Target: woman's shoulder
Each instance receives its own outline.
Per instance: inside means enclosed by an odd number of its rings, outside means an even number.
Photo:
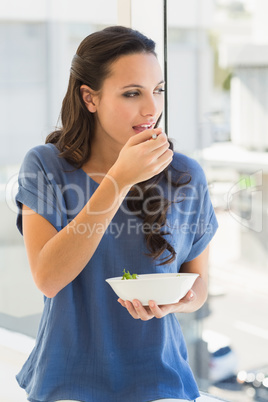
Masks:
[[[37,145],[28,150],[27,154],[26,152],[26,157],[28,158],[33,157],[31,158],[38,157],[41,159],[52,158],[58,157],[59,151],[55,145],[50,143],[46,144],[43,144]]]
[[[178,152],[174,152],[173,160],[171,165],[178,174],[189,175],[189,178],[191,178],[191,182],[196,182],[205,181],[206,183],[206,179],[204,171],[202,167],[198,161],[184,154]]]
[[[62,158],[59,157],[59,151],[54,144],[48,143],[50,144],[44,144],[38,145],[30,149],[26,154],[24,158],[23,165],[29,167],[40,166],[47,167],[51,170],[56,169],[62,164]]]

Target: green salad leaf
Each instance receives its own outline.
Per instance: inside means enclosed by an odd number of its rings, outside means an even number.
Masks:
[[[123,273],[122,280],[137,279],[138,277],[138,275],[136,274],[130,274],[130,272],[128,271],[126,272],[124,268]]]

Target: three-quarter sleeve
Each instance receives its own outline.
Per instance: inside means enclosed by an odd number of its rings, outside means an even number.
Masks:
[[[33,148],[26,154],[19,173],[18,182],[18,192],[15,199],[18,207],[17,224],[19,230],[23,235],[22,220],[22,205],[24,204],[35,212],[42,216],[52,224],[58,231],[62,228],[61,203],[62,201],[60,192],[56,185],[53,170],[42,161],[42,157],[37,149]]]

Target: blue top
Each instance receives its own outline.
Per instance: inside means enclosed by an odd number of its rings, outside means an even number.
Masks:
[[[53,298],[44,297],[44,309],[37,336],[35,347],[17,377],[20,386],[26,389],[29,401],[35,402],[73,399],[88,402],[143,402],[163,398],[179,398],[192,400],[200,395],[188,362],[186,346],[180,326],[175,315],[170,314],[161,319],[154,318],[148,321],[135,320],[117,301],[117,297],[105,279],[122,275],[123,268],[139,274],[158,272],[178,272],[182,263],[194,259],[206,248],[217,228],[217,222],[208,192],[207,184],[203,170],[197,162],[181,154],[175,153],[172,164],[178,171],[184,172],[187,180],[191,175],[191,182],[179,190],[173,187],[169,189],[166,182],[161,182],[164,195],[182,201],[171,206],[167,218],[168,239],[177,252],[176,260],[170,264],[159,266],[152,258],[145,255],[148,251],[146,247],[140,219],[131,214],[124,201],[104,235],[94,255],[76,279],[64,288]],[[27,153],[19,173],[19,188],[16,200],[19,210],[17,225],[22,233],[21,204],[25,204],[46,219],[59,231],[78,214],[99,185],[81,169],[74,169],[65,159],[57,157],[59,152],[52,143],[35,147]],[[90,229],[85,226],[77,226],[77,234]],[[172,170],[174,177],[179,175]]]

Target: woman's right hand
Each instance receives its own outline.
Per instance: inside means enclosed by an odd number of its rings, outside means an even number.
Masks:
[[[153,129],[148,129],[131,137],[123,147],[120,152],[118,158],[115,163],[107,174],[111,176],[117,181],[118,179],[122,185],[131,186],[137,183],[147,180],[163,171],[171,162],[173,158],[173,151],[169,147],[169,143],[166,134],[162,132],[162,128],[157,128]],[[153,134],[157,135],[156,139],[151,140]]]

